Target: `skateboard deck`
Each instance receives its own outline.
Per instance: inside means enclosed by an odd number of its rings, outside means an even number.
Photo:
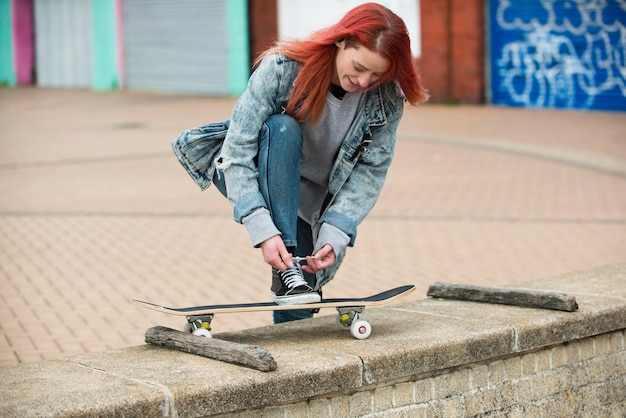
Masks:
[[[415,291],[415,285],[405,285],[363,298],[329,298],[317,303],[292,305],[279,305],[274,302],[242,303],[232,304],[211,305],[177,308],[168,307],[140,300],[132,299],[131,302],[137,306],[161,312],[167,314],[187,317],[188,324],[185,329],[197,335],[210,337],[210,322],[215,314],[266,311],[309,309],[336,308],[339,313],[339,323],[345,328],[349,328],[355,337],[361,339],[367,338],[371,332],[371,325],[366,321],[359,319],[359,314],[363,312],[364,308],[388,304]]]
[[[392,289],[364,298],[339,298],[325,299],[318,303],[291,305],[279,305],[274,302],[242,303],[234,304],[211,305],[179,308],[168,307],[148,302],[133,299],[132,303],[138,306],[173,315],[183,316],[225,313],[264,311],[308,309],[330,308],[356,306],[374,306],[387,304],[414,291],[415,285],[406,285]]]

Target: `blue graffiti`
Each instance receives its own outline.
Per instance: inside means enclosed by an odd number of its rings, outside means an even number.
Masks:
[[[494,103],[531,107],[590,108],[626,111],[626,0],[500,0],[492,3],[492,79],[492,90]]]

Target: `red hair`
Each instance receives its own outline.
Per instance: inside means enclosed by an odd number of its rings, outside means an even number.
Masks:
[[[381,55],[389,60],[390,66],[388,70],[370,89],[377,85],[397,82],[402,90],[408,102],[414,105],[424,102],[428,99],[428,94],[423,87],[411,54],[409,35],[403,20],[384,6],[374,3],[367,3],[351,9],[336,25],[315,32],[306,40],[294,40],[281,42],[263,53],[257,60],[257,65],[267,54],[280,53],[302,63],[302,67],[296,79],[287,107],[287,113],[299,120],[307,120],[315,123],[321,118],[326,100],[326,95],[331,83],[337,49],[336,42],[346,40],[346,47],[357,47],[362,46]]]

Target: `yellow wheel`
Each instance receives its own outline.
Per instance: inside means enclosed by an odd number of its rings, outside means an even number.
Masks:
[[[340,326],[346,329],[349,329],[351,325],[352,319],[352,317],[348,314],[340,314],[338,317],[338,322]]]

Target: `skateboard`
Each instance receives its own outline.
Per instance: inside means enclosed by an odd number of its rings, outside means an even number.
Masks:
[[[371,325],[368,321],[358,318],[366,307],[385,305],[409,294],[415,290],[415,285],[405,285],[363,298],[335,298],[325,299],[317,303],[290,305],[279,305],[274,302],[244,303],[200,306],[180,308],[172,308],[134,299],[130,301],[138,306],[172,315],[185,316],[187,320],[184,330],[198,336],[211,338],[211,322],[215,314],[266,311],[272,311],[306,309],[336,308],[339,314],[338,321],[343,328],[350,330],[352,335],[358,339],[365,339],[370,336],[372,329]]]

